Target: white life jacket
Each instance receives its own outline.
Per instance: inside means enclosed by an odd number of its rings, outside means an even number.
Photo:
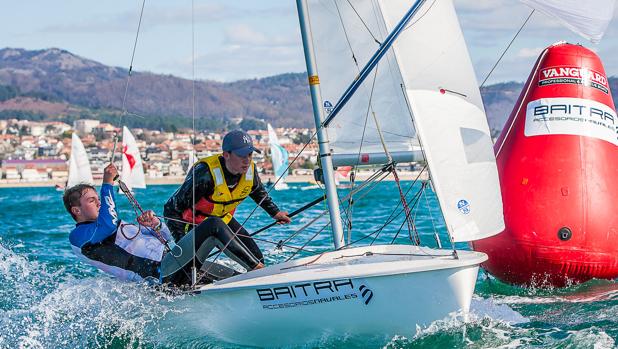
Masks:
[[[142,227],[140,232],[138,226],[121,221],[116,232],[116,237],[115,244],[119,246],[131,254],[140,257],[160,262],[163,256],[165,246],[152,233],[149,229]]]
[[[165,249],[163,243],[152,233],[150,229],[143,227],[138,227],[137,225],[121,221],[115,233],[115,237],[114,244],[121,248],[131,255],[157,262],[161,262]],[[139,281],[143,279],[140,275],[130,270],[127,270],[112,264],[115,256],[111,256],[109,261],[91,259],[83,254],[81,248],[71,245],[74,252],[81,260],[93,266],[122,280],[129,281]],[[164,224],[165,233],[170,234]]]

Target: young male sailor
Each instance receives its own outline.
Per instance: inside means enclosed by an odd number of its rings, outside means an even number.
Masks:
[[[173,235],[177,239],[183,236],[190,227],[189,223],[193,222],[193,202],[195,202],[195,222],[199,224],[203,221],[214,221],[211,226],[227,230],[237,234],[237,238],[263,263],[263,256],[258,246],[248,233],[233,216],[236,208],[241,202],[249,196],[274,219],[280,224],[286,224],[292,222],[287,212],[280,210],[268,194],[259,178],[252,156],[254,151],[260,153],[253,145],[251,136],[239,129],[226,134],[223,140],[222,153],[200,159],[188,173],[184,182],[181,186],[169,199],[164,206],[164,216]],[[194,201],[193,192],[196,196]]]
[[[63,199],[65,207],[76,222],[76,226],[69,235],[70,245],[77,256],[100,269],[121,279],[134,281],[149,278],[178,285],[190,284],[192,279],[190,275],[194,258],[196,269],[200,268],[215,245],[221,247],[227,245],[226,254],[249,270],[262,266],[260,261],[250,252],[233,238],[232,234],[223,230],[218,230],[207,224],[197,227],[194,235],[175,243],[167,226],[156,217],[152,211],[146,211],[137,218],[138,226],[119,219],[116,211],[113,189],[114,179],[117,175],[117,169],[111,164],[105,168],[100,200],[93,185],[79,184],[66,190]],[[193,241],[198,248],[193,248]]]

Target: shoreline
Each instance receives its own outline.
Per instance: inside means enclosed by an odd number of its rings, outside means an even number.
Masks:
[[[2,179],[0,182],[0,188],[19,188],[42,187],[53,187],[57,185],[64,185],[64,181],[55,181],[51,180],[47,181],[26,182]],[[180,185],[184,181],[184,177],[171,177],[166,177],[152,178],[146,177],[146,185]],[[315,182],[312,175],[289,175],[286,179],[286,183],[300,183],[315,184]],[[397,171],[401,181],[407,181],[416,179],[418,175],[419,171]],[[363,181],[374,173],[370,171],[361,171],[356,174],[356,181]],[[261,175],[260,178],[264,184],[270,180],[274,182],[277,179],[272,175]],[[424,172],[419,179],[424,180],[428,180],[427,172]],[[395,179],[392,176],[388,176],[384,181],[392,181]],[[95,185],[100,185],[100,179],[95,181]],[[349,182],[345,178],[342,182]]]

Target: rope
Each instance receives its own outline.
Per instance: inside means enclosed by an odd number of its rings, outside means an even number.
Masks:
[[[410,220],[411,211],[409,209],[406,213],[405,219],[400,226],[397,232],[391,242],[393,245],[395,241],[402,229],[405,222],[409,222]],[[413,203],[412,208],[416,207],[422,195],[422,190],[419,190],[416,195],[412,198],[414,199]],[[418,236],[418,232],[416,229],[415,225],[413,225],[414,229],[415,237],[417,240],[416,242],[417,246],[420,245],[420,239]]]
[[[402,211],[399,211],[399,215],[398,213],[397,216],[393,217],[397,211],[402,201],[398,201],[397,206],[393,210],[389,216],[384,224],[379,228],[373,232],[347,245],[346,247],[352,245],[365,239],[377,233],[379,234],[380,232],[400,215]],[[419,173],[410,186],[406,192],[406,197],[420,177],[422,173],[425,169],[425,166]],[[377,238],[377,235],[371,243],[372,246]]]
[[[410,221],[411,211],[409,207],[403,192],[401,188],[399,176],[398,176],[395,165],[393,168],[393,174],[400,196],[400,197],[406,216],[405,222],[407,223],[409,235],[411,242],[414,238],[415,245],[420,245],[420,239],[418,233],[414,224]],[[414,236],[411,235],[414,231]]]

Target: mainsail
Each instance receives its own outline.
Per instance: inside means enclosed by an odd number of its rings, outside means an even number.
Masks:
[[[127,127],[123,127],[122,148],[122,166],[121,179],[126,184],[129,189],[136,188],[146,188],[144,173],[140,153],[135,139]]]
[[[69,163],[69,173],[66,189],[81,183],[90,184],[94,184],[94,182],[89,161],[83,144],[75,132],[72,134],[71,153]]]
[[[281,189],[285,188],[285,179],[288,174],[288,166],[289,156],[287,150],[283,147],[280,144],[276,133],[270,124],[267,125],[268,129],[269,141],[273,169],[275,177],[279,180],[276,185],[274,189]]]
[[[360,153],[359,160],[385,151],[414,154],[415,146],[421,145],[430,170],[432,181],[449,231],[456,242],[475,240],[499,233],[504,227],[499,183],[489,130],[478,86],[462,33],[451,0],[436,0],[425,2],[371,74],[328,127],[334,154]],[[368,59],[414,1],[406,0],[361,0],[342,2],[314,0],[310,2],[312,28],[324,104],[327,108],[334,104]],[[381,141],[378,127],[384,137]]]

